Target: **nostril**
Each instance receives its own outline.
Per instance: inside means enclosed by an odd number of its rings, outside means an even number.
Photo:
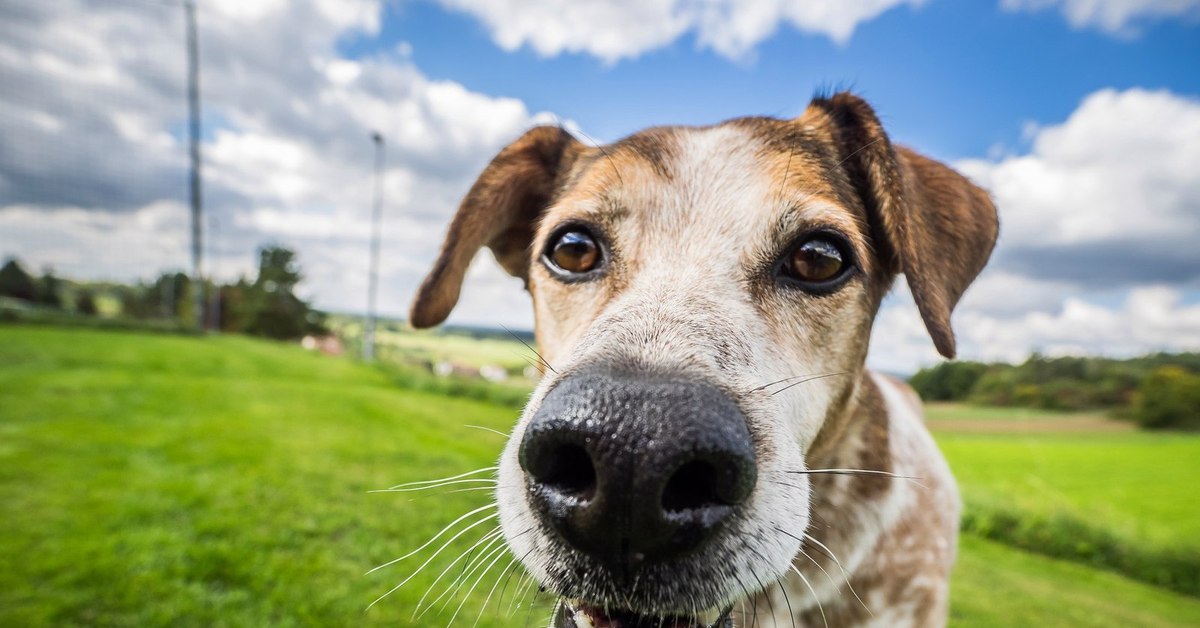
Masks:
[[[662,507],[668,513],[674,513],[719,505],[723,503],[718,493],[717,484],[717,470],[711,463],[697,460],[683,464],[669,479],[662,496]]]
[[[560,492],[585,501],[593,498],[596,487],[596,474],[590,455],[582,446],[571,444],[563,444],[558,447],[548,456],[546,468],[536,479],[541,483],[555,489]]]

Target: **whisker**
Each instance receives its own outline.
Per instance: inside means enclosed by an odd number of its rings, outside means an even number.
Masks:
[[[512,602],[512,606],[510,607],[506,616],[510,615],[521,607],[530,591],[530,588],[536,583],[536,579],[532,575],[526,574],[525,581],[519,585],[518,589],[515,593]]]
[[[785,471],[786,473],[797,474],[820,475],[824,474],[837,475],[875,475],[912,481],[919,486],[923,488],[929,488],[919,482],[923,478],[910,476],[906,476],[890,472],[880,470],[860,469],[811,469],[807,470],[797,470]]]
[[[752,574],[759,585],[762,593],[766,598],[768,606],[768,610],[772,618],[773,626],[777,627],[777,617],[769,591],[769,588],[764,585],[757,574]],[[742,545],[747,549],[756,555],[765,562],[770,563],[764,556],[748,543],[743,540]]]
[[[853,588],[849,580],[849,574],[838,559],[831,550],[813,536],[806,534],[801,538],[777,526],[773,526],[775,530],[792,538],[800,542],[802,545],[810,541],[814,543],[819,547],[823,554],[830,558],[840,569],[848,589],[868,613],[874,615],[861,599]],[[837,585],[825,568],[801,547],[800,552],[803,555],[821,570],[834,585],[836,590]]]
[[[517,557],[513,555],[493,584],[480,608],[480,611],[476,619],[471,628],[475,628],[481,619],[496,590],[496,588],[517,563]]]
[[[791,488],[799,490],[805,490],[801,487],[793,484],[783,482],[776,480],[771,480],[772,483]]]
[[[541,588],[539,587],[535,588],[533,594],[532,599],[530,600],[526,616],[525,625],[527,628],[532,617],[532,611],[541,593]],[[555,609],[551,616],[551,622],[557,612],[559,606],[563,602],[560,600],[555,603]]]
[[[612,167],[622,187],[626,186],[625,185],[619,169],[609,154],[600,143],[581,129],[575,129],[597,148],[609,163]]]
[[[760,391],[775,385],[800,379],[796,384],[804,383],[812,380],[841,375],[849,374],[848,371],[818,374],[806,374],[787,377],[760,385],[745,392],[751,393]]]
[[[796,628],[796,622],[794,610],[792,608],[789,597],[787,593],[786,587],[784,587],[781,581],[777,581],[776,584],[780,589],[783,594],[788,610],[788,615],[791,620],[792,628]]]
[[[491,466],[482,468],[452,476],[433,480],[420,481],[404,483],[389,487],[389,491],[414,486],[433,484],[464,478],[486,472],[498,470],[499,466]]]
[[[786,182],[790,174],[790,167],[795,153],[794,149],[789,150],[788,160],[785,168],[785,172],[783,177],[780,181],[776,202],[777,203],[782,199],[784,191],[786,187]]]
[[[419,600],[414,609],[412,617],[416,619],[422,616],[433,606],[446,597],[457,582],[461,580],[468,571],[484,553],[488,551],[498,542],[502,542],[502,532],[498,526],[461,553],[442,570],[434,581],[427,587],[425,592]],[[479,555],[468,559],[463,566],[463,570],[453,582],[449,583],[443,592],[426,607],[424,603],[428,596],[449,571],[464,558],[474,553],[480,546],[484,546]],[[424,605],[425,612],[420,611]]]
[[[504,553],[507,549],[506,544],[502,544],[488,556],[495,555],[491,562],[483,569],[467,591],[463,596],[459,604],[447,625],[448,628],[452,625],[467,601],[483,579],[490,571],[500,559],[504,558]]]
[[[563,600],[559,599],[555,603],[552,608],[549,620],[546,625],[552,627],[555,619],[561,611],[565,603]],[[536,601],[536,595],[535,600],[530,602],[530,607],[529,614],[531,614],[534,601]],[[527,613],[526,624],[526,628],[528,628],[529,620],[528,614]]]
[[[506,438],[510,436],[510,434],[506,433],[490,428],[483,426],[468,424],[465,425],[465,427],[470,428],[477,429],[493,433]]]
[[[502,325],[500,326],[515,339],[536,355],[543,365],[557,375],[558,371],[535,349],[506,326]]]
[[[838,567],[841,571],[846,582],[847,586],[853,595],[870,615],[874,615],[870,608],[866,605],[853,588],[850,582],[848,572],[833,552],[822,542],[808,534],[804,534],[805,539],[801,542],[811,541],[825,553]]]
[[[404,560],[418,553],[433,543],[440,537],[453,527],[463,520],[490,508],[495,508],[496,504],[487,504],[487,505],[477,508],[461,516],[446,526],[422,545],[416,549],[400,557],[376,567],[367,572],[363,575],[368,575],[378,570]],[[484,521],[498,516],[498,513],[494,513],[480,520],[470,527],[473,527]]]
[[[752,628],[757,626],[759,617],[758,610],[758,597],[756,594],[752,599],[752,609],[753,619]],[[740,585],[740,579],[739,582]]]
[[[479,483],[498,484],[497,480],[489,478],[469,478],[467,479],[453,480],[431,485],[401,488],[378,489],[366,491],[369,493],[405,493],[436,489],[447,486],[463,484]]]
[[[469,564],[465,565],[461,573],[447,587],[438,598],[431,602],[426,611],[439,602],[445,600],[439,612],[444,612],[453,601],[466,583],[484,564],[491,557],[505,548],[502,537],[498,537],[489,542]],[[421,616],[425,615],[424,611]]]
[[[438,551],[433,552],[433,556],[428,557],[424,563],[405,579],[395,586],[374,600],[371,604],[367,604],[367,610],[371,610],[372,606],[377,605],[379,601],[393,593],[394,593],[401,587],[408,584],[408,581],[413,579],[433,561],[433,558],[437,558],[439,554],[442,554],[442,550],[444,550],[459,537],[463,536],[465,534],[472,528],[479,525],[483,522],[493,518],[497,515],[488,515],[487,518],[476,521],[468,527],[464,528],[453,537],[438,548]],[[372,569],[370,573],[379,568],[378,567],[376,569]]]
[[[814,599],[817,603],[825,628],[830,628],[821,602],[814,589],[807,579],[794,564],[790,565],[793,572],[797,574],[812,594]]]
[[[512,577],[518,570],[513,569],[505,579],[505,583],[501,590],[500,596],[497,601],[497,616],[499,615],[499,611],[503,606],[503,598],[510,583]],[[532,553],[534,548],[531,547],[519,560],[519,564],[523,569],[525,559]],[[518,578],[518,587],[522,579]],[[533,529],[532,525],[527,532]],[[514,596],[516,596],[516,592],[514,589]]]
[[[440,494],[446,495],[465,492],[482,491],[495,491],[495,487],[488,486],[486,487],[477,487],[463,488],[450,490]]]
[[[738,613],[744,621],[747,616],[745,609],[745,603],[747,599],[751,599],[752,597],[748,590],[737,574],[736,573],[732,575],[743,593],[743,597],[738,602],[739,609]],[[751,628],[749,625],[745,628]]]
[[[816,380],[834,376],[848,374],[848,372],[839,372],[837,373],[833,373],[817,375],[806,379],[802,379],[770,393],[772,396],[777,395],[801,384]]]
[[[866,144],[848,155],[842,160],[837,164],[840,166],[860,152],[879,142],[885,138],[880,137]]]

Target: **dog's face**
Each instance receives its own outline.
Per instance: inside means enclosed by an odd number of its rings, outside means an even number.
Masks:
[[[500,460],[498,506],[507,544],[536,579],[567,602],[559,623],[613,627],[714,625],[733,602],[762,589],[788,571],[809,523],[810,487],[805,454],[826,438],[855,396],[875,313],[896,272],[904,271],[940,351],[953,354],[949,310],[986,260],[995,236],[995,215],[987,196],[941,165],[892,148],[868,105],[850,95],[818,100],[798,120],[742,119],[707,128],[654,128],[605,147],[585,147],[558,129],[535,129],[499,154],[472,189],[452,227],[441,258],[414,304],[411,321],[421,327],[442,321],[454,304],[465,267],[478,247],[488,244],[508,271],[525,278],[533,299],[537,339],[547,367]]]

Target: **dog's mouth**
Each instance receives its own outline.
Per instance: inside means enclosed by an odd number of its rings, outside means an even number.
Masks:
[[[734,628],[731,616],[732,605],[721,611],[702,612],[695,615],[661,616],[644,615],[630,611],[600,608],[583,602],[564,600],[560,602],[552,628]]]

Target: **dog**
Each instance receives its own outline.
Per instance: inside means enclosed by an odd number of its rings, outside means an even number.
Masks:
[[[545,370],[499,459],[497,507],[507,547],[537,582],[560,599],[550,625],[561,628],[748,627],[770,620],[781,626],[941,626],[947,621],[949,578],[955,560],[960,501],[952,474],[923,423],[920,400],[903,382],[864,369],[873,320],[896,275],[903,273],[934,345],[948,359],[956,354],[950,312],[990,257],[998,232],[997,212],[987,193],[945,165],[891,143],[873,109],[857,95],[817,95],[798,119],[742,118],[707,127],[657,127],[605,145],[585,145],[560,127],[535,127],[500,152],[483,171],[460,205],[435,264],[413,300],[409,323],[419,329],[442,323],[459,297],[464,274],[476,253],[487,245],[506,272],[523,279],[532,298],[536,341]]]

